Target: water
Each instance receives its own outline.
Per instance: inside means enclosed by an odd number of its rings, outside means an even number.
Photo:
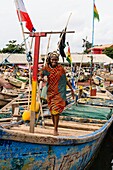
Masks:
[[[91,167],[86,170],[113,170],[113,124],[112,124],[109,130],[108,131],[108,132],[102,144],[96,157],[91,165]]]

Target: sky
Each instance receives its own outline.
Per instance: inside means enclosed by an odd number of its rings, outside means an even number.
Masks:
[[[93,0],[23,0],[27,11],[36,30],[36,32],[53,31],[62,31],[65,27],[67,23],[69,17],[71,13],[71,16],[67,27],[67,31],[75,31],[75,33],[70,33],[66,34],[66,42],[69,42],[70,46],[71,53],[81,52],[80,53],[84,50],[82,46],[83,44],[83,39],[87,38],[88,42],[92,42],[92,35],[93,7]],[[23,42],[23,36],[20,24],[17,15],[14,0],[1,0],[0,11],[0,49],[4,48],[10,40],[16,40],[19,45]],[[99,23],[95,18],[94,25],[94,45],[113,44],[113,1],[109,0],[94,0],[99,14],[100,19]],[[51,37],[49,47],[49,51],[56,50],[59,39],[59,34],[52,34]],[[40,47],[40,53],[44,55],[47,51],[47,48],[49,36],[48,34],[46,37],[41,38]],[[28,44],[31,44],[31,39],[28,39]],[[29,31],[25,28],[24,26],[24,31]],[[34,47],[34,43],[32,49],[32,51]],[[33,43],[36,40],[34,39]],[[29,35],[24,35],[27,36]],[[29,46],[31,45],[26,45]]]

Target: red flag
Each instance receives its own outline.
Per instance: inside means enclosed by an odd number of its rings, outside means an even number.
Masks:
[[[26,23],[26,27],[30,32],[35,31],[35,30],[32,23],[30,18],[26,10],[23,0],[15,0],[15,3],[18,17],[20,22],[25,22]]]

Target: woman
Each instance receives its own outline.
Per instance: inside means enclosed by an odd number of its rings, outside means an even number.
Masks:
[[[66,77],[66,73],[63,67],[59,63],[58,65],[59,55],[56,51],[53,52],[48,54],[47,63],[41,70],[39,74],[40,74],[41,78],[40,80],[45,76],[47,76],[47,101],[48,105],[52,118],[52,119],[54,126],[54,134],[55,136],[58,135],[58,131],[59,115],[64,109],[66,105],[66,84],[68,85],[71,90],[73,99],[74,99],[74,92],[69,81],[67,81]]]

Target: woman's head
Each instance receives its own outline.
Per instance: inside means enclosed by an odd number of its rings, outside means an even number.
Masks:
[[[54,68],[55,67],[58,65],[59,58],[59,54],[55,51],[48,53],[47,62],[50,66]]]

